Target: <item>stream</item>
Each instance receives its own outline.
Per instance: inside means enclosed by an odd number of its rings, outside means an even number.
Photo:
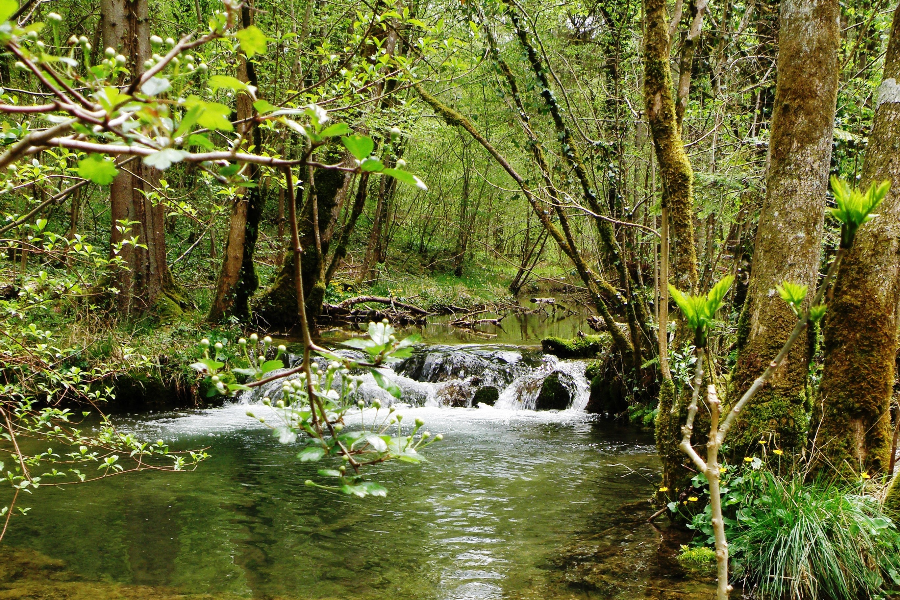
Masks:
[[[712,597],[711,582],[685,578],[673,557],[683,538],[646,523],[659,470],[652,433],[633,431],[583,412],[589,390],[582,361],[562,361],[533,349],[498,344],[422,345],[410,359],[383,372],[405,391],[398,409],[408,423],[420,417],[431,432],[445,438],[427,449],[423,465],[384,464],[367,473],[388,489],[388,497],[358,499],[303,485],[323,463],[299,463],[295,446],[281,444],[263,424],[246,416],[248,408],[263,417],[270,409],[260,403],[263,394],[275,399],[276,389],[253,391],[218,409],[117,416],[117,426],[151,440],[163,439],[175,448],[207,447],[212,457],[193,472],[172,474],[148,472],[68,488],[43,489],[27,500],[31,515],[15,519],[0,550],[0,598],[132,598],[375,599],[446,600],[615,598],[695,599]],[[555,373],[569,398],[566,410],[534,410],[541,383]],[[363,399],[390,402],[391,397],[369,380],[359,389]],[[475,400],[477,392],[490,386],[493,406]],[[370,407],[363,418],[375,417]]]

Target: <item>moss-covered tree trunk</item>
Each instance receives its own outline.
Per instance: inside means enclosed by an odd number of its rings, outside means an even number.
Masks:
[[[842,262],[824,325],[825,366],[821,387],[821,425],[817,430],[813,457],[819,465],[830,465],[848,474],[857,473],[861,470],[873,473],[886,471],[890,462],[892,439],[890,412],[897,347],[897,315],[900,298],[900,84],[900,6],[895,12],[882,83],[879,90],[873,128],[869,138],[861,184],[865,188],[875,181],[891,180],[891,191],[878,210],[879,216],[860,230],[852,248]]]
[[[321,313],[325,292],[325,262],[328,251],[329,240],[322,238],[321,232],[327,229],[332,218],[338,196],[345,181],[343,173],[337,170],[321,170],[316,172],[313,184],[309,186],[306,200],[298,211],[298,226],[302,251],[301,262],[301,273],[307,318],[310,323],[315,323]],[[272,286],[261,295],[255,307],[255,317],[265,326],[286,330],[298,325],[296,286],[294,280],[294,252],[287,252],[281,269]],[[332,155],[329,160],[333,161],[339,157]],[[301,195],[297,194],[299,204]]]
[[[665,0],[644,0],[646,27],[644,53],[644,91],[646,110],[663,185],[662,205],[669,217],[672,236],[672,283],[683,290],[693,290],[697,283],[698,273],[693,221],[693,172],[683,144],[677,120],[669,65],[670,55],[669,27]]]
[[[698,274],[693,223],[693,172],[682,142],[673,96],[670,68],[670,46],[669,27],[665,0],[645,0],[644,85],[645,104],[656,156],[663,184],[662,205],[667,224],[662,230],[671,232],[671,260],[667,255],[661,258],[668,265],[671,261],[671,283],[683,290],[693,290],[697,284]],[[660,388],[656,434],[657,449],[663,464],[663,488],[668,488],[667,497],[671,497],[689,475],[689,458],[680,449],[681,427],[686,417],[687,402],[680,402],[676,388],[667,369],[663,369],[663,380]]]
[[[732,379],[731,399],[739,397],[762,372],[777,353],[795,325],[796,318],[774,289],[785,280],[815,288],[819,263],[838,82],[840,33],[838,0],[783,0],[781,4],[775,105],[772,120],[766,179],[767,191],[759,220],[748,296],[739,322],[738,359]],[[731,440],[733,455],[741,455],[765,437],[788,450],[801,448],[806,440],[809,410],[807,379],[810,351],[808,344],[795,344],[786,360],[737,421]]]

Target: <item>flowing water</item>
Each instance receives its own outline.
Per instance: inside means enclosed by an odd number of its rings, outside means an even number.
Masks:
[[[408,423],[420,417],[432,433],[443,433],[444,441],[427,449],[423,465],[388,464],[370,469],[369,475],[389,489],[388,497],[359,499],[304,486],[324,464],[299,463],[296,446],[280,444],[263,424],[246,416],[248,405],[262,417],[269,411],[252,394],[219,409],[118,417],[120,428],[182,448],[208,447],[212,458],[193,472],[176,474],[147,472],[64,489],[42,489],[25,503],[33,509],[28,517],[14,519],[6,539],[0,560],[0,598],[142,598],[197,597],[275,599],[432,599],[707,598],[710,587],[685,581],[671,563],[672,541],[646,521],[659,467],[651,435],[617,428],[582,412],[587,393],[583,362],[558,360],[509,347],[436,347],[427,347],[387,374],[399,383],[415,405],[399,408]],[[570,408],[563,411],[533,411],[535,387],[553,372],[570,393]],[[498,389],[495,407],[471,403],[476,390],[489,385]]]

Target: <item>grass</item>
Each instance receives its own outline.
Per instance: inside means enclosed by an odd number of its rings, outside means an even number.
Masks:
[[[805,484],[799,476],[781,478],[768,471],[762,471],[758,496],[739,509],[729,537],[737,575],[753,586],[759,597],[777,600],[827,599],[832,600],[871,599],[884,597],[886,590],[900,586],[900,534],[874,498],[830,484]]]

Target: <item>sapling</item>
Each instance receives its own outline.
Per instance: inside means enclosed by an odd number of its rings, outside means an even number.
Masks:
[[[706,345],[709,328],[733,280],[731,275],[720,280],[706,296],[685,294],[669,284],[670,293],[684,315],[686,324],[694,333],[696,364],[692,393],[686,421],[682,429],[682,440],[679,446],[706,477],[708,482],[717,562],[717,600],[726,600],[732,588],[728,582],[728,549],[721,502],[719,452],[731,427],[742,411],[785,359],[793,345],[812,323],[818,322],[825,314],[824,295],[836,276],[843,258],[852,245],[860,227],[877,216],[873,212],[885,198],[890,186],[889,180],[869,187],[866,192],[862,192],[833,176],[831,180],[836,207],[829,212],[841,225],[841,242],[824,279],[808,308],[804,309],[803,304],[807,294],[806,286],[784,281],[776,290],[797,317],[796,325],[781,349],[765,370],[733,405],[721,421],[721,404],[714,382],[707,385],[706,398],[710,414],[710,428],[705,461],[691,443],[694,422],[699,406],[700,390],[704,375],[704,364],[707,360]]]

